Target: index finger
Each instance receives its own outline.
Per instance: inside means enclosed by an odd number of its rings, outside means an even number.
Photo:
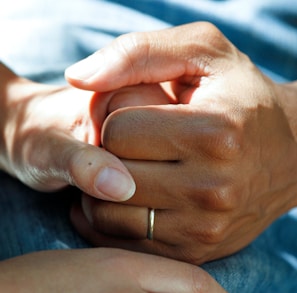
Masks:
[[[176,79],[182,77],[186,77],[186,81],[192,84],[198,84],[200,76],[207,76],[216,71],[215,68],[216,59],[226,55],[232,47],[225,37],[212,24],[199,22],[154,32],[132,33],[124,35],[116,39],[107,47],[98,51],[92,55],[68,68],[65,73],[66,80],[74,86],[82,89],[102,92],[116,89],[125,86],[143,83],[157,83]]]

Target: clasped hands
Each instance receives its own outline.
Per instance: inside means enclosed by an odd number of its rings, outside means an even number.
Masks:
[[[110,45],[65,71],[66,77],[74,87],[100,92],[103,100],[109,100],[109,114],[103,125],[102,142],[103,148],[120,158],[136,182],[136,192],[129,200],[118,203],[96,199],[85,194],[80,205],[73,208],[72,220],[79,232],[94,245],[126,248],[132,250],[148,252],[198,264],[232,254],[247,245],[278,217],[297,204],[290,189],[294,185],[296,170],[296,137],[283,104],[285,100],[286,85],[277,85],[261,73],[244,54],[239,51],[213,26],[207,23],[196,23],[157,32],[128,34],[117,39]],[[155,208],[154,241],[147,240],[148,208]],[[146,101],[150,104],[161,104],[145,106]]]
[[[11,110],[4,112],[3,121],[8,121],[4,127],[5,145],[0,147],[5,155],[0,161],[0,167],[18,178],[31,187],[45,191],[52,191],[65,187],[69,184],[76,186],[84,192],[81,204],[73,207],[72,220],[78,231],[95,246],[116,247],[161,255],[197,264],[229,255],[243,248],[259,235],[269,224],[296,204],[294,197],[296,166],[296,122],[287,105],[291,105],[291,86],[274,83],[257,69],[249,59],[229,42],[216,27],[207,23],[194,23],[157,32],[133,33],[119,37],[112,44],[69,68],[64,75],[74,88],[64,88],[41,85],[32,85],[35,92],[33,99],[26,80],[14,82],[18,77],[12,75],[7,92],[15,94],[6,103]],[[155,208],[154,240],[147,240],[148,208]],[[25,85],[29,95],[23,95]]]

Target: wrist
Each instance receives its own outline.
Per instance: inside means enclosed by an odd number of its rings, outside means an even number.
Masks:
[[[16,127],[20,118],[18,114],[18,109],[21,105],[21,101],[30,95],[28,85],[33,83],[30,81],[25,79],[18,76],[13,72],[6,67],[0,62],[0,169],[14,176],[14,173],[11,161],[11,157],[13,146],[13,140],[15,132]]]
[[[291,170],[292,179],[291,186],[287,188],[291,191],[288,192],[291,194],[291,199],[290,203],[293,203],[289,206],[292,208],[297,206],[297,81],[281,84],[277,84],[277,90],[278,104],[283,111],[287,121],[284,123],[287,123],[291,131],[292,139],[292,145],[288,147],[287,157],[283,159],[293,168],[287,168]]]
[[[297,81],[294,81],[294,82],[282,84],[278,84],[277,87],[277,93],[279,106],[281,107],[284,113],[287,118],[288,124],[291,130],[297,148]]]
[[[8,121],[9,112],[10,96],[11,89],[18,80],[18,76],[16,75],[1,63],[0,64],[0,107],[1,111],[0,116],[0,170],[9,171],[8,152],[7,140],[6,137],[9,132]]]

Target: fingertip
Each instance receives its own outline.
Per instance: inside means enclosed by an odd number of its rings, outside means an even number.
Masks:
[[[86,58],[79,61],[68,67],[65,71],[65,78],[71,83],[81,83],[82,85],[86,83],[94,74],[98,73],[99,68],[100,70],[100,65],[101,61],[99,57],[100,55],[95,53],[91,55]]]
[[[127,200],[133,196],[135,192],[136,188],[135,183],[133,179],[130,175],[123,172],[118,169],[111,167],[103,167],[97,175],[95,179],[95,187],[99,192],[104,194],[108,199],[115,201],[123,201]]]
[[[131,175],[123,163],[115,156],[101,148],[87,144],[77,143],[77,147],[72,147],[72,151],[66,154],[70,157],[66,158],[66,162],[63,167],[67,174],[68,182],[78,188],[82,191],[96,198],[111,201],[123,201],[128,199],[134,195],[136,188],[135,183]]]

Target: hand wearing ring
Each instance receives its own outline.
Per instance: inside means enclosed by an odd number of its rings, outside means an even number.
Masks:
[[[94,63],[101,69],[87,80],[73,80],[72,84],[83,89],[110,92],[145,84],[147,89],[138,93],[138,97],[145,96],[148,87],[159,85],[169,97],[176,100],[178,104],[128,107],[113,111],[104,122],[102,140],[104,148],[121,159],[135,180],[136,192],[132,198],[119,204],[99,201],[84,195],[81,205],[73,210],[72,219],[79,232],[94,245],[118,247],[162,255],[199,264],[229,255],[248,245],[278,217],[297,205],[296,193],[297,153],[297,128],[295,108],[296,96],[293,85],[281,85],[274,83],[260,72],[257,67],[212,25],[207,23],[195,23],[158,32],[130,34],[119,38],[108,47],[92,56]],[[154,222],[149,224],[148,208],[154,208]]]

